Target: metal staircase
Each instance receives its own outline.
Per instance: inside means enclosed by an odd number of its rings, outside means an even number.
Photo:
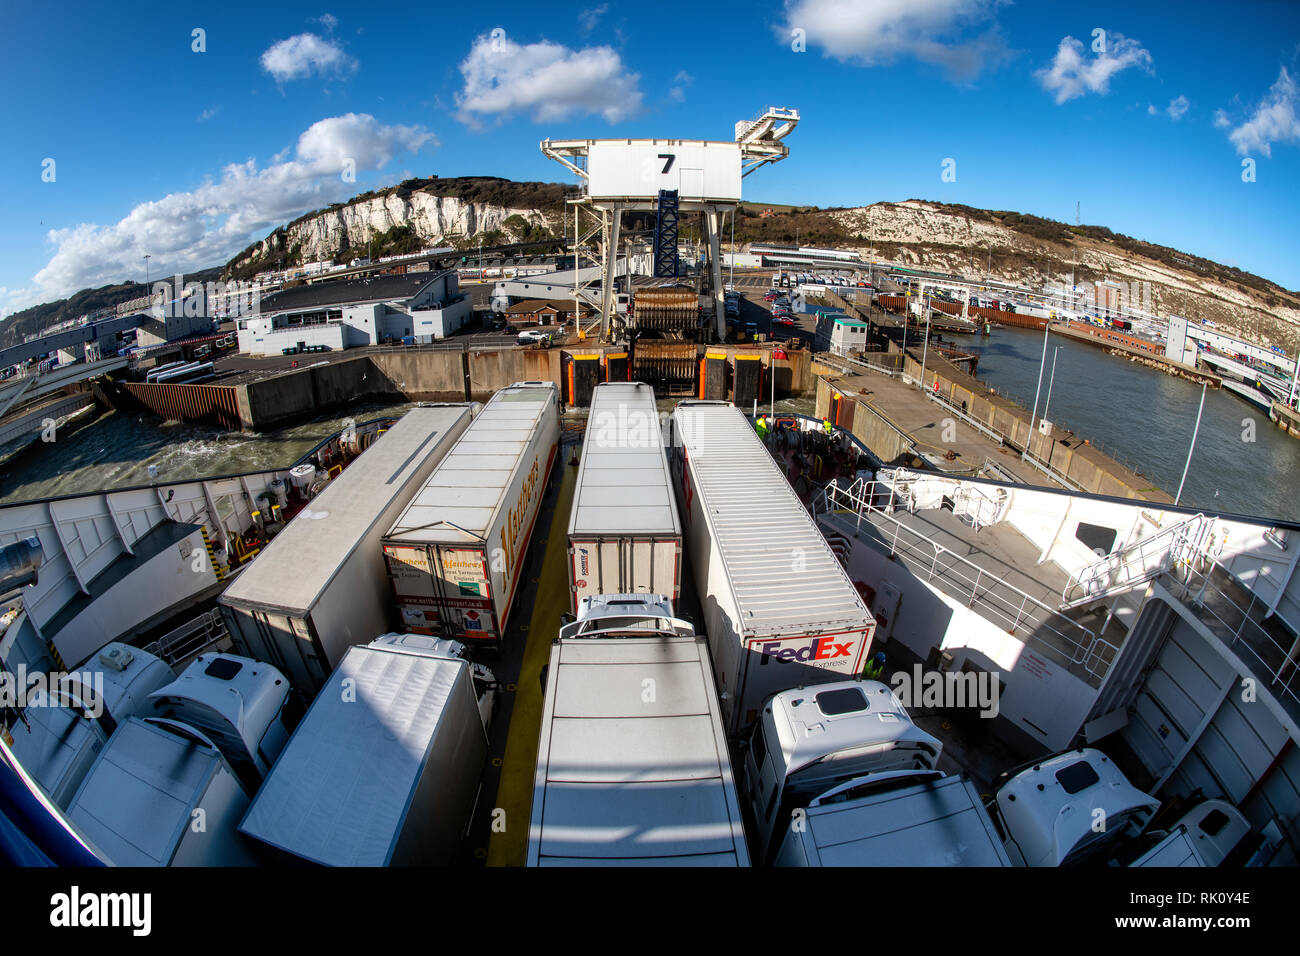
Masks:
[[[1200,513],[1102,558],[1071,575],[1062,593],[1061,610],[1085,606],[1149,581],[1181,565],[1189,564],[1200,552],[1200,546],[1209,521]]]

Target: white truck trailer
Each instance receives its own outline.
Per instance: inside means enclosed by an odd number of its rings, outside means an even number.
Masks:
[[[613,593],[663,594],[675,605],[680,593],[681,530],[652,387],[643,383],[617,382],[598,384],[593,391],[568,530],[572,611],[576,613],[583,597]]]
[[[561,628],[545,674],[545,695],[531,816],[528,866],[748,866],[749,860],[706,643],[686,621],[674,618],[666,596],[626,594],[585,597],[577,620]]]
[[[332,866],[441,865],[453,864],[473,810],[488,744],[470,664],[452,652],[439,657],[433,647],[404,648],[401,643],[382,638],[371,645],[351,647],[294,732],[239,825],[240,832],[296,859]]]
[[[497,391],[383,537],[383,550],[394,595],[402,617],[402,629],[464,642],[472,646],[500,647],[517,594],[526,551],[557,453],[560,434],[557,387],[551,382],[520,382]]]
[[[303,693],[315,693],[350,646],[364,643],[391,627],[392,599],[382,554],[381,538],[471,422],[475,406],[468,404],[419,406],[411,410],[351,464],[286,525],[222,595],[223,616],[241,654],[273,664]]]
[[[678,404],[671,418],[670,459],[682,511],[686,541],[700,597],[728,733],[735,733],[755,719],[762,701],[772,693],[793,687],[848,678],[860,672],[874,636],[875,621],[820,531],[742,412],[727,402],[685,401]]]

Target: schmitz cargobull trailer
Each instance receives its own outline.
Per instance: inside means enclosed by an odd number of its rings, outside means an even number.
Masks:
[[[685,401],[678,404],[671,418],[670,459],[680,498],[686,541],[700,598],[728,731],[734,734],[754,719],[764,697],[794,687],[849,678],[860,672],[874,634],[875,621],[807,511],[742,412],[727,402]]]
[[[596,385],[592,397],[568,531],[572,609],[576,613],[583,597],[612,593],[662,594],[675,604],[680,592],[681,531],[652,387],[644,383],[618,382]]]
[[[383,538],[384,555],[404,630],[449,638],[475,645],[500,645],[518,588],[525,554],[559,447],[558,388],[551,382],[520,382],[502,389],[493,396]]]

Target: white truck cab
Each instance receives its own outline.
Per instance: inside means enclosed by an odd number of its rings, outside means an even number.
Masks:
[[[1221,800],[1206,800],[1192,809],[1169,830],[1151,830],[1146,827],[1160,806],[1159,800],[1133,786],[1111,759],[1096,749],[1077,748],[1003,774],[997,779],[991,808],[1009,858],[1019,866],[1068,866],[1103,863],[1119,866],[1217,866],[1250,830],[1249,822],[1234,806]]]
[[[780,692],[767,699],[751,733],[743,759],[742,792],[757,826],[754,836],[757,860],[769,861],[794,811],[838,786],[866,775],[902,772],[906,775],[935,770],[943,745],[936,738],[916,727],[893,691],[883,683],[867,680],[847,680]]]
[[[1226,801],[1211,799],[1198,804],[1190,810],[1170,829],[1148,830],[1135,842],[1135,851],[1145,846],[1150,847],[1127,865],[1137,867],[1211,867],[1221,865],[1229,854],[1250,831],[1250,824],[1238,809]]]

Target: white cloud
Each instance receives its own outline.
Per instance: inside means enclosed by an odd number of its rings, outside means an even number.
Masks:
[[[578,15],[581,28],[584,33],[588,33],[592,31],[601,17],[608,11],[608,4],[602,4],[594,8],[582,10]]]
[[[829,57],[864,66],[888,65],[903,55],[943,67],[955,80],[970,81],[986,67],[995,66],[1010,55],[997,27],[974,39],[961,42],[952,35],[990,18],[1001,0],[785,0],[785,23],[776,31],[782,43],[792,44],[797,29],[808,46],[820,46]]]
[[[1043,88],[1054,94],[1056,103],[1060,104],[1090,92],[1104,95],[1108,92],[1110,79],[1123,70],[1134,67],[1150,72],[1152,61],[1151,55],[1136,41],[1115,33],[1108,33],[1103,50],[1090,58],[1086,56],[1083,44],[1069,35],[1062,39],[1051,65],[1035,73]]]
[[[327,31],[332,31],[338,26],[338,19],[330,13],[326,13],[321,16],[312,20],[311,22],[316,22],[321,24],[325,27]]]
[[[215,116],[219,111],[220,107],[211,107],[203,110],[196,119],[200,122],[205,122]]]
[[[1271,144],[1289,142],[1300,143],[1300,89],[1295,78],[1282,66],[1278,77],[1267,94],[1254,109],[1250,118],[1230,131],[1229,138],[1241,156],[1255,150],[1271,157]],[[1226,129],[1233,126],[1225,110],[1218,110],[1213,125]]]
[[[534,122],[548,122],[574,115],[599,114],[612,124],[636,114],[641,108],[642,94],[638,89],[639,75],[627,71],[618,53],[606,45],[575,50],[547,41],[524,45],[513,42],[500,29],[478,37],[460,68],[465,81],[463,90],[456,96],[460,120],[475,126],[480,115],[531,112]]]
[[[260,60],[261,66],[279,82],[308,77],[313,73],[324,75],[345,75],[355,70],[358,65],[357,61],[345,53],[339,44],[312,33],[303,33],[275,43],[262,54]]]
[[[676,102],[683,102],[685,99],[685,89],[691,86],[694,81],[694,77],[685,70],[681,70],[675,76],[673,82],[675,85],[669,89],[669,97]]]
[[[348,114],[319,120],[299,136],[292,159],[259,169],[253,159],[224,166],[218,179],[192,189],[138,205],[113,225],[82,224],[49,232],[47,238],[55,250],[49,262],[34,276],[31,288],[9,291],[0,300],[6,313],[71,294],[82,288],[120,281],[143,273],[142,256],[150,254],[153,275],[188,272],[221,264],[267,232],[302,213],[352,196],[363,189],[354,181],[345,183],[341,175],[351,161],[357,174],[385,168],[398,154],[416,151],[437,140],[422,127],[380,124],[371,114]]]
[[[1154,104],[1149,104],[1147,112],[1151,116],[1167,115],[1174,121],[1181,119],[1188,111],[1190,107],[1190,102],[1185,96],[1181,95],[1170,101],[1169,105],[1164,110],[1158,109]]]

